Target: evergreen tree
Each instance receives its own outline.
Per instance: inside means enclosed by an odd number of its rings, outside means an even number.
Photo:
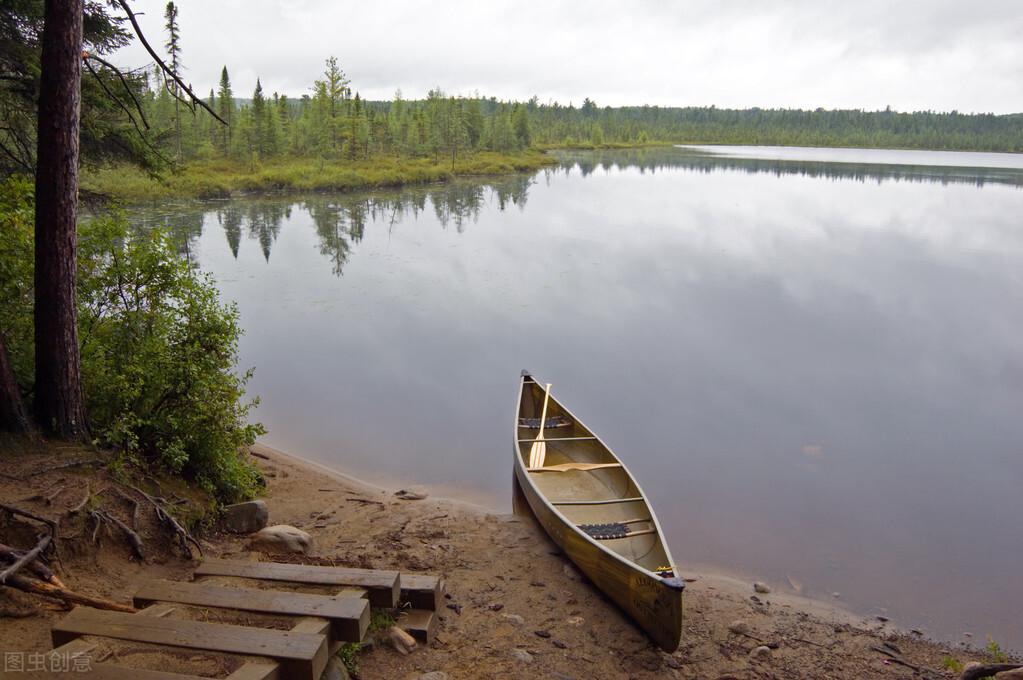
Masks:
[[[180,75],[182,67],[180,56],[180,36],[178,24],[178,8],[172,1],[167,3],[165,10],[166,29],[168,34],[168,39],[165,45],[169,58],[169,67],[174,74]],[[180,114],[180,94],[178,84],[171,79],[167,79],[166,84],[175,100],[174,107],[174,122],[176,145],[176,154],[179,160],[182,154],[182,138]]]
[[[230,152],[232,132],[232,120],[234,109],[233,95],[227,67],[223,66],[218,90],[219,108],[217,109],[218,115],[228,124],[221,126],[218,142],[218,147],[222,154],[226,155]]]

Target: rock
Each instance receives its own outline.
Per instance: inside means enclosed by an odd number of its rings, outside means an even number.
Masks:
[[[995,674],[994,680],[1023,680],[1023,667],[1012,670],[1004,671]]]
[[[841,593],[836,591],[832,593],[832,597],[836,599],[840,599],[841,597]]]
[[[512,649],[511,652],[511,656],[518,661],[525,663],[530,663],[533,661],[533,657],[530,653],[520,649]]]
[[[408,633],[396,626],[392,626],[387,630],[388,638],[395,650],[404,655],[410,654],[416,650],[417,646],[416,640]]]
[[[751,630],[750,625],[745,621],[741,620],[737,620],[728,625],[728,629],[731,633],[742,635],[749,635]]]
[[[756,660],[761,661],[770,660],[773,651],[767,645],[762,645],[755,648],[749,653],[749,658]]]
[[[753,584],[753,587],[756,593],[763,594],[768,594],[771,592],[771,588],[767,584],[758,581]]]
[[[522,626],[525,622],[523,617],[519,615],[513,614],[502,614],[501,617],[502,619],[515,626]]]
[[[497,612],[503,609],[504,605],[501,603],[491,603],[488,608],[492,611]]]
[[[312,544],[310,535],[304,531],[289,525],[276,525],[262,529],[251,537],[250,545],[271,552],[287,552],[307,554],[311,548]]]
[[[400,499],[405,500],[422,500],[428,497],[427,491],[421,487],[409,487],[411,488],[398,490],[394,495]]]
[[[249,534],[257,532],[266,527],[269,515],[268,508],[265,502],[261,500],[256,500],[229,505],[224,508],[223,521],[225,529],[233,533],[244,534]]]
[[[434,671],[426,673],[419,676],[417,680],[449,680],[450,677],[447,673],[439,671]]]
[[[887,623],[890,619],[888,617],[881,615],[877,615],[875,618],[879,621],[883,623]]]
[[[569,580],[576,581],[580,580],[580,575],[578,571],[571,565],[567,563],[563,565],[563,571],[565,575]]]
[[[536,636],[547,639],[551,638],[551,633],[546,630],[537,630],[533,632]]]
[[[328,661],[321,680],[350,680],[350,676],[346,668],[337,656],[332,656]]]
[[[682,665],[680,661],[676,658],[670,655],[665,655],[664,661],[666,665],[670,668],[675,669],[681,669]]]
[[[584,623],[584,619],[579,616],[571,616],[565,620],[569,625],[578,626],[582,625]]]
[[[552,643],[556,648],[561,649],[568,649],[569,645],[561,640],[553,639]]]

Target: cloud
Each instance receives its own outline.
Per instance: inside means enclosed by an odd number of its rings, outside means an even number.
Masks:
[[[1023,15],[1016,0],[939,0],[783,1],[719,0],[608,2],[509,0],[427,2],[407,0],[382,0],[371,4],[317,0],[226,0],[216,3],[179,0],[186,76],[201,91],[208,91],[226,63],[239,96],[249,93],[258,74],[266,90],[297,96],[308,93],[327,56],[335,54],[363,96],[388,99],[398,87],[410,97],[423,96],[432,86],[463,95],[475,92],[506,98],[581,102],[587,95],[601,104],[717,105],[722,107],[883,108],[1010,112],[1023,110],[1023,50],[1017,37],[1023,34]],[[162,1],[137,0],[144,28],[154,44],[163,40]],[[136,44],[117,55],[125,64],[140,65],[148,59]]]

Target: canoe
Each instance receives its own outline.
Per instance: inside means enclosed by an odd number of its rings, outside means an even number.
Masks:
[[[640,626],[659,647],[673,653],[681,639],[683,582],[678,573],[659,524],[639,485],[612,451],[552,395],[548,403],[543,438],[546,443],[546,456],[542,467],[529,468],[530,451],[539,433],[545,390],[526,370],[522,372],[515,424],[514,472],[521,494],[541,526],[574,564],[602,591]]]

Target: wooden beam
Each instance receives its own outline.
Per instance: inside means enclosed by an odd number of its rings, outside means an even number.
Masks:
[[[444,582],[439,576],[427,574],[414,574],[404,573],[401,577],[401,603],[411,603],[412,607],[417,609],[436,610],[439,606],[444,593]]]
[[[401,587],[399,573],[395,571],[374,570],[267,562],[257,562],[208,558],[195,569],[195,576],[232,576],[256,579],[320,585],[353,586],[367,589],[371,606],[391,608],[397,606]]]
[[[188,649],[268,657],[279,663],[284,677],[306,680],[317,680],[326,666],[328,641],[325,636],[242,626],[136,615],[78,607],[52,627],[53,645],[61,645],[81,636],[90,635],[150,644],[164,645]]]
[[[320,617],[329,621],[332,638],[346,642],[358,642],[362,640],[370,621],[370,607],[367,600],[359,598],[347,598],[290,592],[236,588],[195,583],[154,580],[143,584],[133,597],[136,608],[155,602],[166,602],[213,608],[232,609],[275,615]]]

